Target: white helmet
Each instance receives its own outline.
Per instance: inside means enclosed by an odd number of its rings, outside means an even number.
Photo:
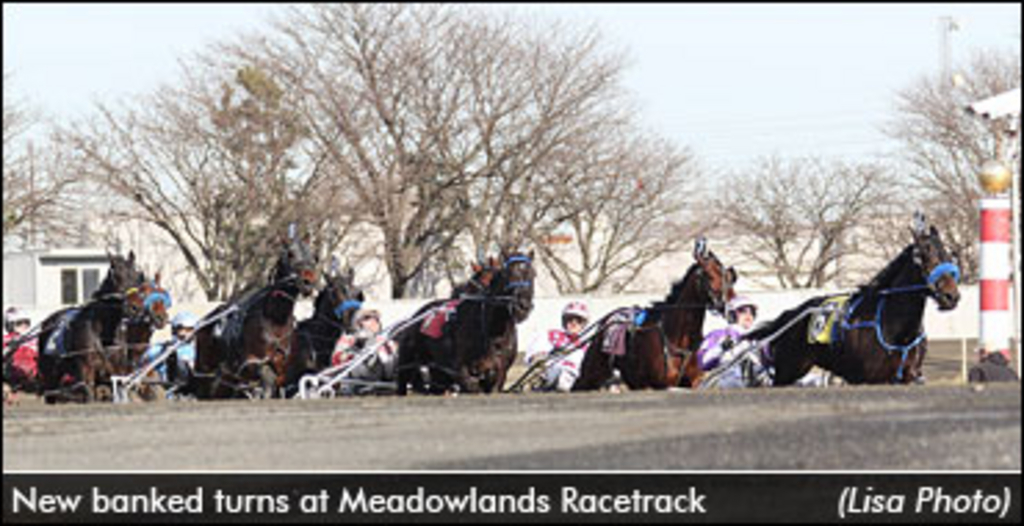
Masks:
[[[750,298],[743,296],[736,296],[727,305],[726,313],[730,323],[735,323],[737,312],[744,308],[750,308],[753,310],[755,317],[757,314],[757,305]]]
[[[194,329],[198,322],[198,318],[193,314],[189,312],[181,312],[174,317],[171,322],[172,328],[181,328]]]
[[[590,319],[589,310],[584,302],[574,301],[567,304],[562,313],[563,321],[566,317],[573,316],[581,318],[585,321]]]
[[[31,318],[27,313],[16,307],[12,307],[5,312],[5,325],[8,332],[12,331],[14,326],[17,322],[24,321],[31,323]]]
[[[363,321],[367,319],[373,318],[379,321],[381,320],[381,313],[377,310],[369,308],[360,308],[357,312],[353,319],[353,324],[358,325]]]

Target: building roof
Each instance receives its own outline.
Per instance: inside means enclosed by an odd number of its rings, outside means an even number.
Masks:
[[[1019,116],[1021,104],[1021,87],[972,103],[967,110],[986,118],[999,118],[1007,116]]]

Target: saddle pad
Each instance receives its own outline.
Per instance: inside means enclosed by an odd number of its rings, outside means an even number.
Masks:
[[[850,295],[842,295],[828,298],[819,306],[830,310],[813,314],[808,325],[808,344],[815,344],[830,345],[832,342],[833,328],[839,318],[845,310],[846,305],[849,301]]]
[[[431,338],[438,339],[442,337],[444,328],[456,311],[458,306],[462,302],[459,300],[452,300],[438,307],[425,319],[421,325],[421,333]]]
[[[626,337],[630,324],[633,324],[637,313],[633,310],[628,310],[614,315],[609,319],[602,346],[602,351],[613,356],[624,356],[626,351],[625,347]]]
[[[48,356],[65,356],[67,352],[65,341],[68,334],[68,329],[71,323],[79,313],[81,309],[69,309],[61,315],[57,328],[51,335],[43,352]]]

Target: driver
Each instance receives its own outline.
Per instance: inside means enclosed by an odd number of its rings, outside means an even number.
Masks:
[[[569,392],[579,375],[579,370],[586,352],[586,347],[581,345],[580,336],[591,317],[586,303],[574,301],[565,306],[562,313],[562,329],[553,329],[535,339],[528,348],[525,361],[528,366],[540,360],[545,360],[555,349],[574,349],[563,355],[562,359],[553,361],[545,372],[544,389]]]

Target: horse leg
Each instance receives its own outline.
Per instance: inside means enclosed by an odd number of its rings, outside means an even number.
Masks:
[[[262,396],[263,399],[277,398],[277,389],[279,385],[277,372],[270,362],[261,366],[259,372],[260,384],[263,391]]]
[[[679,386],[694,389],[698,387],[703,379],[703,372],[699,366],[699,361],[697,358],[697,353],[693,351],[686,359],[684,363]]]
[[[584,355],[580,368],[580,374],[572,388],[573,392],[599,389],[603,385],[612,377],[612,365],[602,351],[604,335],[604,331],[600,331],[594,338],[593,342]]]

